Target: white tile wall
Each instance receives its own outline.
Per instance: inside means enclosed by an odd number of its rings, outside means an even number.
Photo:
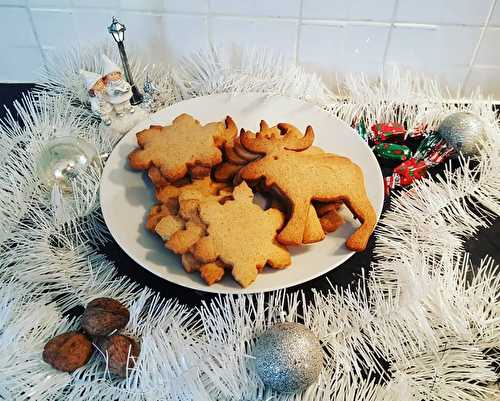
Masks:
[[[297,22],[277,19],[253,19],[237,17],[212,17],[210,26],[212,43],[217,46],[230,47],[252,47],[270,49],[281,53],[289,59],[294,60],[296,45]]]
[[[53,48],[65,48],[75,44],[70,38],[76,38],[76,27],[74,19],[74,14],[72,11],[64,10],[56,10],[56,11],[40,9],[33,9],[31,13],[35,30],[38,34],[38,38],[42,47]]]
[[[167,60],[174,60],[180,57],[188,55],[194,51],[199,50],[208,50],[209,46],[208,21],[208,17],[201,15],[167,15],[163,17],[163,29],[162,36],[160,40],[162,46],[166,46]]]
[[[208,6],[208,0],[164,0],[164,10],[168,12],[182,12],[203,13],[207,13],[209,9]],[[142,0],[143,7],[147,7],[149,3],[156,3],[156,1],[151,2],[147,0],[146,1]]]
[[[0,47],[3,56],[0,60],[0,81],[32,81],[44,63],[53,53],[75,45],[86,45],[111,40],[106,29],[113,15],[117,15],[127,27],[127,46],[145,48],[151,61],[174,61],[197,50],[208,49],[211,45],[224,46],[236,49],[247,47],[268,48],[281,53],[291,60],[323,75],[329,84],[335,84],[337,75],[352,72],[363,72],[372,78],[388,75],[394,65],[433,76],[453,90],[460,89],[468,93],[480,85],[486,94],[500,98],[500,0],[215,0],[0,0]]]
[[[399,0],[397,10],[396,16],[399,21],[422,23],[443,24],[472,25],[480,25],[484,23],[488,14],[492,1],[490,0]]]
[[[301,29],[298,56],[298,61],[313,70],[322,74],[326,79],[327,83],[336,83],[335,73],[364,72],[371,78],[377,78],[381,73],[384,60],[384,53],[390,26],[337,25],[304,24]]]
[[[394,6],[397,0],[307,0],[303,0],[303,17],[306,18],[344,20],[384,21],[390,21],[393,14]]]

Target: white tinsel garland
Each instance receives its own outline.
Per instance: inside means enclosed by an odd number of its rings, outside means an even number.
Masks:
[[[472,100],[467,108],[480,115],[487,124],[489,135],[474,163],[462,159],[460,169],[445,172],[443,179],[425,179],[393,198],[392,205],[380,222],[376,234],[376,259],[369,275],[347,291],[333,287],[329,293],[316,293],[309,304],[302,294],[272,293],[265,302],[264,296],[225,296],[191,311],[172,300],[166,301],[126,279],[117,277],[114,266],[94,248],[108,236],[101,220],[97,197],[100,166],[96,165],[73,183],[73,198],[66,197],[56,188],[51,195],[40,185],[35,165],[45,142],[54,136],[75,135],[92,142],[101,154],[111,151],[113,139],[105,138],[88,113],[78,69],[98,70],[96,58],[103,50],[116,59],[116,54],[105,48],[95,48],[54,59],[41,86],[49,91],[26,99],[16,107],[20,114],[20,123],[9,117],[0,125],[0,136],[5,139],[0,160],[0,364],[0,395],[6,399],[73,400],[255,400],[447,400],[497,400],[500,390],[490,385],[499,379],[488,352],[500,346],[500,275],[494,260],[486,258],[474,270],[462,248],[463,242],[500,215],[500,186],[499,129],[491,104]],[[134,57],[131,62],[139,84],[147,74],[171,103],[187,97],[221,92],[240,93],[253,91],[297,97],[315,103],[349,123],[363,114],[370,120],[406,121],[411,125],[423,123],[433,127],[450,112],[466,107],[444,102],[451,97],[432,82],[396,73],[392,80],[372,85],[362,78],[347,78],[340,97],[333,95],[317,77],[270,54],[256,50],[243,53],[237,60],[218,50],[198,55],[174,67],[144,66]],[[141,341],[141,355],[129,378],[121,381],[110,376],[100,355],[96,353],[88,365],[71,374],[57,372],[41,360],[42,346],[51,336],[79,325],[61,314],[98,296],[114,296],[129,306],[132,316],[126,332]],[[301,394],[277,394],[264,388],[253,367],[251,353],[255,338],[273,323],[281,321],[301,321],[318,335],[325,351],[325,363],[318,382]]]

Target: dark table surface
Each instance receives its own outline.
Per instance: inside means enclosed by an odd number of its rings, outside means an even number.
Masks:
[[[208,301],[215,296],[209,293],[199,292],[170,283],[152,274],[133,261],[115,242],[111,241],[101,249],[110,260],[114,261],[120,274],[125,275],[137,282],[158,291],[166,297],[177,297],[180,302],[189,305],[199,305],[202,300]],[[287,291],[304,290],[309,297],[312,289],[323,290],[330,288],[330,284],[344,288],[357,281],[361,277],[363,269],[369,274],[370,265],[373,260],[373,253],[375,240],[372,235],[367,248],[364,252],[354,254],[351,258],[338,267],[328,273],[301,285],[287,289]],[[496,219],[491,227],[487,229],[481,229],[476,237],[466,242],[465,250],[470,252],[472,261],[477,264],[486,255],[493,256],[496,260],[500,260],[500,219]],[[0,84],[0,103],[12,110],[12,102],[21,97],[22,93],[30,90],[34,86],[31,84]],[[390,206],[390,198],[384,203],[384,211]],[[0,111],[0,118],[4,117],[6,108],[2,107]],[[430,173],[439,174],[443,169],[438,168]]]

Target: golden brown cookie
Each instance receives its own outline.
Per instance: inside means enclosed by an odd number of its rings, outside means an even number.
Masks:
[[[314,206],[316,210],[318,216],[321,217],[327,214],[332,211],[338,211],[342,205],[342,203],[340,202],[334,202],[326,203],[314,202]]]
[[[185,222],[180,216],[174,215],[163,216],[157,223],[155,227],[155,232],[165,241],[170,241],[171,237],[177,232],[185,228]]]
[[[242,168],[239,174],[243,179],[253,181],[265,179],[266,188],[277,187],[292,207],[290,219],[277,238],[283,244],[303,244],[310,207],[312,201],[329,202],[342,201],[362,224],[346,241],[346,247],[357,252],[364,250],[376,224],[376,214],[365,191],[363,171],[348,158],[326,153],[310,154],[302,152],[313,144],[314,134],[312,127],[307,127],[305,135],[298,137],[296,128],[287,123],[278,125],[282,135],[272,134],[268,137],[258,133],[254,134],[247,132],[240,134],[240,140],[243,147],[251,152],[258,153],[264,156]]]
[[[182,222],[181,226],[174,232],[170,236],[165,243],[165,246],[177,254],[185,254],[205,233],[205,226],[198,217],[197,210],[200,200],[198,199],[179,199],[179,209],[180,213],[176,217]],[[163,221],[162,219],[158,225]],[[181,211],[183,212],[181,216]]]
[[[221,265],[216,262],[213,262],[201,265],[199,269],[201,276],[209,286],[219,281],[223,278],[225,271]]]
[[[314,205],[322,227],[325,233],[330,233],[335,231],[344,223],[344,219],[337,213],[343,203],[339,202],[321,203],[315,202]]]
[[[239,156],[236,152],[233,143],[226,143],[224,146],[224,153],[227,161],[233,164],[240,165],[246,165],[248,162],[248,160]]]
[[[199,261],[198,262],[190,252],[187,252],[181,255],[181,262],[186,272],[191,273],[199,270],[202,265]]]
[[[190,177],[194,180],[199,179],[201,179],[210,175],[211,169],[212,168],[208,166],[196,165],[195,166],[191,166],[189,169],[189,173]]]
[[[181,255],[181,262],[186,272],[191,273],[196,271],[200,271],[200,276],[210,285],[221,280],[224,274],[224,266],[222,262],[218,260],[208,263],[202,263],[195,259],[190,251],[191,246],[199,239],[206,234],[206,227],[199,217],[198,210],[199,204],[209,198],[216,202],[221,202],[225,199],[232,196],[231,192],[226,188],[222,189],[218,194],[203,194],[196,190],[187,188],[180,193],[178,199],[178,214],[165,216],[157,224],[156,231],[162,238],[165,242],[165,246],[177,254]]]
[[[241,145],[239,137],[235,137],[233,141],[233,145],[234,151],[239,157],[246,160],[247,162],[255,160],[261,156],[259,155],[248,151]]]
[[[222,161],[222,154],[219,148],[234,137],[237,133],[237,129],[232,119],[227,117],[225,123],[219,122],[209,123],[203,126],[190,115],[183,114],[174,119],[172,125],[163,127],[153,126],[136,134],[139,147],[129,154],[129,163],[132,168],[139,170],[145,170],[153,166],[157,167],[164,178],[169,182],[173,182],[182,178],[187,174],[190,166],[200,165],[208,167],[218,164]]]
[[[162,188],[170,184],[162,175],[159,169],[153,165],[148,170],[148,176],[151,181],[157,190],[158,189]]]
[[[325,232],[322,227],[320,220],[318,218],[315,208],[311,205],[310,205],[308,213],[305,227],[303,235],[302,243],[307,244],[322,241],[325,237]]]
[[[223,188],[228,186],[225,184],[217,183],[213,182],[210,177],[205,177],[198,180],[193,180],[192,182],[179,186],[173,185],[169,185],[157,191],[156,196],[157,200],[162,203],[167,203],[173,199],[177,200],[182,193],[186,191],[190,191],[194,190],[198,192],[203,196],[208,196],[216,194]]]
[[[320,223],[322,228],[325,233],[330,233],[336,231],[343,223],[344,225],[344,219],[334,210],[333,210],[328,213],[320,217]]]
[[[205,224],[201,221],[198,212],[199,203],[209,199],[215,202],[220,202],[228,197],[228,193],[224,191],[217,195],[211,194],[203,194],[197,190],[193,189],[185,189],[188,187],[183,187],[184,191],[181,192],[178,198],[179,208],[179,212],[177,216],[168,216],[160,221],[157,225],[156,232],[164,239],[166,247],[177,254],[183,254],[188,252],[193,244],[205,234]]]
[[[228,183],[232,182],[232,181],[235,176],[243,166],[235,164],[228,162],[224,162],[214,168],[214,181],[221,183]]]
[[[207,235],[195,243],[191,250],[196,259],[204,263],[213,262],[219,258],[224,264],[230,265],[233,277],[244,287],[249,286],[255,279],[259,270],[267,264],[275,268],[284,268],[291,263],[290,255],[286,249],[275,240],[276,234],[284,222],[284,217],[282,213],[275,209],[262,210],[259,206],[253,203],[253,193],[246,183],[243,183],[233,190],[233,200],[228,200],[223,204],[213,201],[202,202],[199,206],[199,214],[201,219],[206,225]]]
[[[171,202],[167,204],[162,204],[154,205],[151,209],[146,222],[146,228],[151,231],[155,231],[156,226],[160,220],[164,217],[172,215],[176,215],[178,212],[178,208],[176,204]]]

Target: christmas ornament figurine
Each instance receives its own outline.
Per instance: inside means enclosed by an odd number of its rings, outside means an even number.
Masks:
[[[111,125],[111,116],[113,109],[112,105],[105,99],[106,86],[101,76],[93,72],[81,70],[79,71],[84,80],[86,88],[88,92],[91,109],[94,115],[100,118],[107,125]]]
[[[124,80],[120,68],[106,56],[102,54],[103,66],[104,82],[106,86],[106,98],[113,108],[118,117],[122,117],[127,113],[134,113],[134,108],[130,102],[132,95],[131,87],[129,83]]]
[[[477,146],[486,136],[486,131],[483,121],[477,116],[471,113],[465,112],[458,112],[450,115],[442,121],[438,129],[439,135],[451,146],[457,151],[459,151],[466,155],[471,155],[477,153]]]
[[[266,331],[257,339],[253,353],[255,360],[257,373],[265,385],[279,392],[294,392],[304,390],[318,379],[323,363],[323,357],[320,342],[316,335],[302,324],[290,322],[275,324]]]
[[[160,91],[149,78],[147,75],[143,87],[144,92],[143,103],[142,107],[151,113],[154,113],[162,107],[165,106],[166,102],[162,95]]]

